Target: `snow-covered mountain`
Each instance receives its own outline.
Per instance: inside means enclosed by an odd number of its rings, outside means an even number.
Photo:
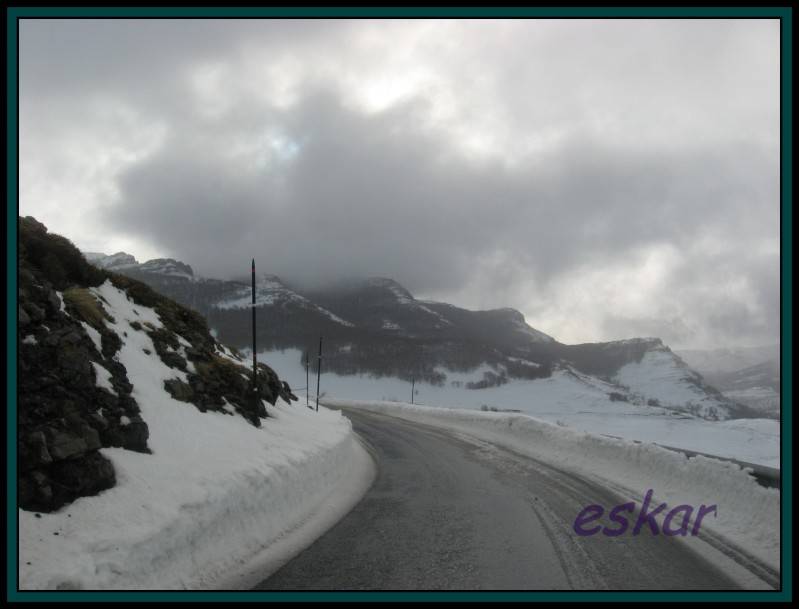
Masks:
[[[724,395],[735,401],[748,406],[764,417],[779,419],[781,410],[780,370],[778,362],[771,360],[756,365],[726,373],[707,374],[708,381],[721,390]]]
[[[116,271],[122,269],[132,268],[138,266],[138,262],[135,257],[124,252],[119,252],[115,254],[109,255],[93,252],[87,252],[83,254],[87,260],[94,265],[107,270]]]
[[[768,361],[779,362],[779,344],[755,347],[741,348],[697,349],[676,350],[676,353],[690,366],[704,375],[713,375],[736,372]]]
[[[779,419],[781,403],[779,344],[752,348],[678,351],[680,357],[702,374],[705,379],[731,400],[746,405],[763,417]]]
[[[566,345],[527,324],[522,313],[510,307],[476,312],[445,303],[418,300],[404,286],[389,278],[379,277],[342,283],[315,290],[299,290],[275,275],[259,275],[256,288],[257,342],[259,350],[297,349],[311,354],[311,367],[315,370],[319,336],[324,336],[324,368],[341,375],[364,374],[447,385],[453,372],[482,370],[480,378],[469,381],[470,389],[496,388],[514,379],[530,380],[547,378],[556,370],[569,369],[613,388],[605,392],[633,404],[656,406],[712,420],[751,415],[750,411],[719,393],[657,338],[640,338],[602,343]],[[205,315],[220,339],[238,348],[249,348],[251,341],[251,288],[248,280],[219,280],[194,277],[190,266],[174,261],[153,261],[117,269],[122,273],[136,278]]]

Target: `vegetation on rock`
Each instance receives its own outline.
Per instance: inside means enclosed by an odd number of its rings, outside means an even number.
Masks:
[[[53,511],[79,497],[94,494],[111,487],[117,482],[113,466],[98,450],[103,447],[117,447],[147,453],[148,426],[141,416],[125,367],[117,358],[126,336],[120,336],[105,322],[114,323],[105,302],[90,290],[108,280],[138,305],[154,309],[164,326],[133,322],[130,330],[146,332],[153,343],[157,356],[167,365],[187,374],[188,384],[177,379],[167,382],[166,390],[178,400],[190,402],[202,411],[213,409],[244,416],[256,426],[266,414],[262,399],[272,404],[281,396],[288,401],[298,399],[267,365],[260,364],[257,395],[253,393],[248,368],[218,355],[232,353],[213,339],[203,316],[158,294],[142,282],[93,267],[69,240],[51,233],[32,217],[19,218],[18,365],[18,457],[19,507],[32,510]],[[98,374],[108,375],[107,383],[98,383]]]

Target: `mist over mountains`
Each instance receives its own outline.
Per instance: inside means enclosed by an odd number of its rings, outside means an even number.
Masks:
[[[324,337],[324,370],[338,374],[384,376],[446,386],[448,371],[471,371],[487,365],[482,378],[467,383],[467,388],[478,390],[502,385],[514,379],[548,379],[555,370],[566,370],[578,376],[597,379],[610,384],[612,399],[668,408],[709,419],[756,416],[756,411],[723,395],[657,338],[636,338],[611,342],[568,345],[528,325],[520,312],[512,308],[472,311],[445,303],[416,299],[406,288],[390,278],[378,277],[345,282],[305,291],[274,275],[258,274],[256,294],[258,352],[294,349],[310,355],[310,369],[315,370],[319,337]],[[197,277],[189,264],[171,259],[156,259],[141,263],[122,252],[108,256],[89,252],[86,257],[97,266],[141,280],[162,293],[202,313],[222,341],[242,349],[251,348],[251,288],[249,280],[222,280]]]

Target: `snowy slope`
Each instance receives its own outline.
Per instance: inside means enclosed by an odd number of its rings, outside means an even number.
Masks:
[[[316,413],[297,403],[264,404],[270,417],[257,428],[241,417],[221,412],[202,412],[193,405],[175,400],[164,388],[164,380],[186,379],[186,372],[167,366],[156,353],[156,347],[144,327],[161,328],[163,323],[154,309],[133,303],[125,292],[108,282],[92,290],[112,317],[104,323],[123,340],[116,359],[124,365],[149,432],[150,455],[111,447],[100,449],[116,469],[117,485],[95,496],[83,497],[53,513],[40,514],[19,510],[19,577],[21,589],[141,589],[205,588],[235,573],[256,557],[262,560],[272,547],[282,546],[285,553],[286,538],[342,489],[353,489],[352,475],[366,475],[368,458],[356,442],[348,419],[323,407]],[[181,352],[190,345],[183,336],[178,336]],[[104,374],[98,374],[98,385],[106,382]]]
[[[285,286],[277,277],[270,275],[262,275],[256,279],[256,307],[275,306],[295,306],[310,311],[316,312],[341,325],[350,327],[354,325],[316,304]],[[214,304],[214,308],[223,310],[234,309],[246,309],[252,306],[251,285],[242,285],[239,289]]]
[[[495,370],[486,364],[468,372],[455,372],[442,368],[447,380],[442,386],[416,381],[414,402],[437,407],[456,408],[474,411],[483,408],[518,411],[572,429],[693,450],[777,468],[780,464],[780,428],[778,420],[742,419],[724,421],[709,421],[667,408],[648,406],[645,401],[638,403],[611,400],[610,393],[622,390],[617,386],[567,368],[555,371],[550,378],[531,380],[513,380],[501,386],[475,390],[466,389],[467,383],[482,380],[484,372]],[[343,376],[326,372],[323,364],[321,391],[324,396],[332,398],[381,401],[410,401],[412,384],[402,379],[364,375]],[[305,387],[305,370],[301,364],[301,350],[288,349],[283,351],[264,352],[259,355],[295,388]],[[311,402],[315,396],[315,383],[312,378]],[[300,400],[304,404],[303,391],[297,390]]]
[[[671,353],[666,347],[648,350],[640,361],[626,364],[613,377],[614,381],[629,389],[632,393],[640,395],[646,400],[661,406],[684,411],[710,419],[724,419],[729,418],[728,406],[720,395],[712,395],[703,384],[701,378]]]
[[[197,280],[191,267],[181,262],[167,258],[153,259],[141,264],[137,267],[137,271],[170,277],[185,279],[191,281]]]

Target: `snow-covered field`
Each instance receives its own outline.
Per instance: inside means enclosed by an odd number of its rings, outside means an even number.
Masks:
[[[139,589],[210,588],[236,579],[255,563],[275,567],[313,540],[311,521],[346,513],[367,487],[372,466],[370,459],[353,435],[350,422],[338,412],[323,408],[312,412],[302,403],[267,405],[269,418],[257,429],[240,417],[211,412],[202,413],[190,404],[176,402],[163,388],[163,381],[183,374],[161,362],[148,335],[129,326],[132,320],[162,324],[153,310],[131,303],[124,293],[107,283],[94,291],[104,298],[116,322],[108,322],[125,341],[118,356],[126,368],[150,435],[148,443],[152,454],[105,448],[101,452],[113,462],[118,485],[96,496],[82,498],[56,512],[41,515],[19,509],[19,582],[21,589]]]
[[[516,380],[498,387],[475,390],[465,389],[466,381],[481,381],[485,366],[468,373],[447,372],[447,382],[441,387],[417,382],[414,403],[433,406],[478,410],[483,407],[518,411],[547,421],[578,430],[686,449],[776,468],[780,468],[780,422],[770,419],[740,419],[716,422],[692,417],[667,409],[610,400],[608,394],[613,388],[592,377],[558,370],[551,378],[534,380]],[[326,396],[344,399],[410,402],[411,398],[411,384],[393,377],[341,376],[324,372],[324,362],[320,390]],[[267,363],[294,388],[305,387],[305,374],[299,350],[289,349],[259,354],[259,360]],[[315,396],[315,378],[311,378],[311,395]]]
[[[571,429],[520,414],[470,411],[459,409],[435,408],[392,402],[338,400],[326,398],[324,403],[334,406],[350,406],[439,427],[502,446],[543,461],[556,464],[559,468],[596,479],[632,501],[638,501],[651,488],[657,503],[665,502],[669,505],[717,505],[717,517],[703,521],[702,526],[777,570],[780,564],[780,492],[776,489],[762,487],[739,465],[702,456],[690,457],[655,445],[599,436]]]

